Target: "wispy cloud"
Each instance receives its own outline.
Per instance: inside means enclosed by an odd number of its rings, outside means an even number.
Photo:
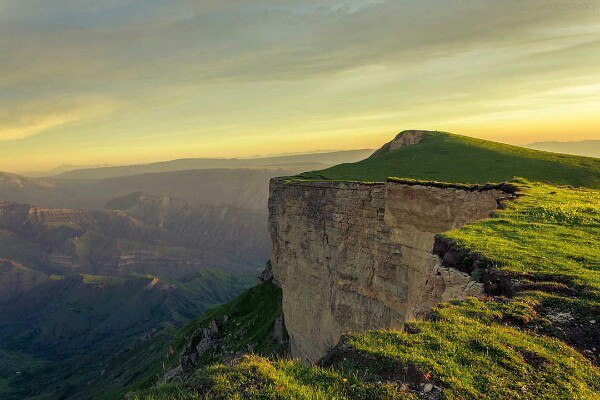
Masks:
[[[0,141],[7,141],[21,139],[39,134],[65,125],[98,117],[117,109],[117,103],[103,98],[80,99],[74,100],[32,101],[0,108]]]
[[[232,136],[261,131],[291,136],[314,130],[323,133],[326,120],[333,138],[345,129],[384,130],[395,124],[422,124],[425,129],[452,121],[470,120],[519,107],[519,116],[526,119],[527,109],[537,110],[538,106],[517,100],[543,93],[546,107],[560,106],[569,95],[559,89],[590,84],[598,81],[600,41],[600,0],[483,0],[370,0],[309,0],[301,2],[293,0],[106,0],[0,0],[0,140],[12,139],[12,154],[26,154],[44,135],[53,138],[42,143],[62,155],[77,150],[74,146],[86,142],[87,152],[111,142],[117,147],[141,137],[151,138],[155,147],[163,145],[159,139],[179,135],[187,145],[211,142],[215,148],[223,134],[211,135],[230,128]],[[60,140],[62,135],[81,140]],[[499,104],[510,109],[496,110]]]

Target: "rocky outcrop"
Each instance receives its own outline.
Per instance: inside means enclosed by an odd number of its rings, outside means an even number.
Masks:
[[[281,288],[281,286],[278,281],[274,278],[271,261],[268,261],[266,267],[258,278],[260,282],[266,283],[267,282],[271,282],[278,287]]]
[[[192,340],[189,341],[180,358],[180,367],[183,372],[190,372],[198,359],[200,357],[208,350],[216,346],[218,340],[219,328],[216,321],[214,320],[209,323],[207,327],[200,327],[192,336]]]
[[[418,144],[422,140],[425,133],[424,131],[405,131],[396,137],[390,144],[389,150],[392,151],[404,147],[411,145]]]
[[[273,273],[283,290],[283,310],[293,356],[316,361],[337,344],[343,333],[382,328],[396,328],[409,318],[421,317],[440,301],[483,295],[483,286],[471,279],[469,275],[456,269],[443,266],[440,258],[433,253],[436,234],[460,227],[470,222],[487,217],[510,195],[496,187],[465,188],[439,187],[411,183],[389,182],[385,184],[310,182],[287,183],[280,180],[272,180],[269,207]]]
[[[185,328],[191,332],[179,349],[169,348],[167,354],[168,364],[173,366],[165,372],[164,381],[167,382],[188,375],[200,367],[216,363],[228,363],[239,358],[248,353],[253,353],[265,356],[280,356],[287,354],[288,344],[288,338],[281,309],[281,291],[268,280],[250,289],[231,302],[210,311],[203,316],[191,327]]]
[[[382,146],[382,147],[372,154],[371,158],[372,157],[380,155],[390,151],[396,150],[404,147],[417,144],[421,142],[427,133],[432,131],[416,130],[407,130],[400,133],[391,141]]]

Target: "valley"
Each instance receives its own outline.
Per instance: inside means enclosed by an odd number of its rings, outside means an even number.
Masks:
[[[6,398],[101,399],[284,398],[360,398],[395,399],[535,397],[542,393],[558,398],[572,394],[585,399],[597,392],[599,338],[594,324],[600,317],[597,298],[598,218],[600,167],[597,159],[542,152],[435,131],[405,131],[364,160],[312,171],[271,178],[278,170],[195,170],[157,173],[162,187],[153,186],[154,173],[97,180],[97,190],[118,195],[93,208],[50,208],[9,201],[0,202],[0,311],[1,389]],[[267,196],[260,194],[265,184],[236,185],[249,176],[269,180]],[[32,182],[12,176],[11,184],[30,190]],[[203,186],[193,186],[197,176],[202,176]],[[517,383],[512,377],[516,370],[523,376]]]
[[[11,354],[22,354],[38,360],[34,363],[3,363],[3,378],[8,379],[11,394],[6,396],[17,399],[38,394],[38,390],[70,391],[98,375],[108,362],[106,355],[122,352],[145,337],[164,336],[205,310],[230,299],[252,283],[266,252],[265,246],[252,247],[260,241],[254,233],[249,238],[234,228],[235,218],[211,220],[211,215],[201,213],[205,220],[187,220],[196,229],[169,230],[118,210],[97,211],[41,208],[17,203],[0,203],[0,344],[0,348]],[[209,235],[215,224],[236,235],[215,248],[201,239]],[[228,252],[227,243],[238,242],[246,250],[247,260],[234,252]],[[47,384],[39,386],[39,380]]]
[[[269,179],[278,175],[293,175],[306,165],[322,166],[325,159],[354,160],[365,152],[339,152],[246,160],[194,159],[120,168],[80,170],[49,178],[32,178],[0,172],[0,353],[0,397],[10,399],[35,398],[86,398],[104,395],[111,399],[109,387],[120,393],[142,376],[153,377],[167,345],[182,326],[204,311],[230,300],[255,282],[270,254],[266,211]],[[149,372],[129,373],[124,364],[132,371],[145,365]],[[111,380],[88,386],[106,375]]]
[[[134,390],[127,399],[257,398],[448,399],[487,398],[594,398],[600,392],[598,362],[598,299],[600,162],[596,159],[539,152],[432,131],[404,131],[367,160],[271,181],[269,224],[272,243],[271,263],[262,275],[263,283],[225,306],[206,313],[180,331],[164,361],[168,367],[149,387]],[[276,343],[277,314],[242,306],[241,299],[253,291],[264,291],[270,283],[282,291],[264,295],[263,301],[277,301],[282,310],[287,342],[287,356],[273,355],[270,350]],[[231,332],[229,316],[242,314],[250,321],[271,321],[259,336],[242,324]],[[252,341],[246,350],[223,351],[220,343],[232,337]],[[495,169],[487,168],[489,157],[496,158]]]

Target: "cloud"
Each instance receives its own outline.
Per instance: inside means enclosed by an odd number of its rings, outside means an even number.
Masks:
[[[57,1],[51,4],[40,0],[9,0],[13,7],[0,31],[0,46],[11,54],[0,79],[2,85],[52,83],[59,84],[68,80],[73,85],[89,86],[95,80],[118,82],[146,79],[161,81],[199,82],[217,79],[299,79],[377,63],[417,63],[486,46],[503,46],[535,40],[535,33],[574,24],[593,24],[598,12],[584,10],[543,8],[547,2],[529,0],[525,9],[522,1],[399,1],[369,2],[347,1],[328,2],[262,1],[257,0],[214,2],[174,1],[167,6],[155,1],[108,2],[94,13],[85,8],[98,2]]]
[[[7,141],[29,137],[55,128],[107,114],[117,108],[116,102],[100,98],[92,99],[40,101],[27,102],[0,108],[0,141]]]
[[[511,101],[542,94],[549,109],[567,95],[571,105],[578,99],[559,89],[580,86],[598,79],[600,31],[597,27],[600,0],[418,0],[309,0],[300,2],[293,0],[105,0],[0,0],[0,140],[33,137],[63,153],[83,143],[90,148],[138,140],[186,134],[185,140],[211,140],[217,136],[276,131],[285,136],[312,130],[338,135],[344,129],[386,129],[406,122],[423,124],[425,128],[451,121],[469,120],[518,108],[527,115],[527,102]],[[25,140],[11,148],[24,154],[33,141]]]

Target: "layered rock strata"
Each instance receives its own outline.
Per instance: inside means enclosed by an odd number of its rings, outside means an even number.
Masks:
[[[313,361],[318,360],[334,347],[344,333],[383,328],[397,328],[408,319],[422,316],[441,301],[483,295],[483,287],[467,274],[452,268],[443,267],[440,258],[433,254],[435,235],[489,216],[509,194],[495,187],[467,188],[448,188],[393,182],[374,184],[319,182],[287,182],[275,180],[271,181],[269,208],[273,275],[283,288],[283,310],[293,356]]]

